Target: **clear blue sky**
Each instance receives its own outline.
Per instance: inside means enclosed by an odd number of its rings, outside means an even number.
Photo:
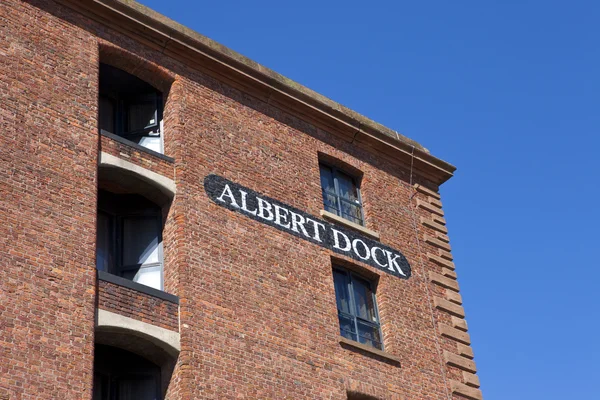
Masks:
[[[485,400],[600,399],[597,381],[600,370],[600,271],[598,237],[599,213],[595,206],[599,196],[600,100],[600,1],[513,0],[499,1],[300,1],[241,1],[141,0],[144,4],[276,71],[424,144],[435,155],[458,166],[457,174],[442,187],[442,197]]]

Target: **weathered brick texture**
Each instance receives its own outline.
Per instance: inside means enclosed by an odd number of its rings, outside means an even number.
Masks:
[[[34,6],[14,0],[0,2],[0,173],[0,386],[17,398],[32,399],[78,399],[91,396],[95,290],[94,251],[95,241],[96,169],[98,142],[96,123],[98,46],[90,33]]]
[[[173,163],[158,157],[150,153],[116,141],[105,136],[101,136],[100,150],[117,157],[121,158],[134,164],[166,177],[170,179],[174,179],[174,167]]]
[[[434,298],[443,299],[443,309],[458,309],[457,294],[446,296],[446,288],[430,282],[430,273],[447,287],[457,288],[442,268],[454,268],[450,252],[440,253],[438,247],[450,248],[435,232],[446,232],[435,185],[404,163],[322,128],[321,124],[291,114],[221,77],[194,59],[185,64],[170,54],[163,43],[126,36],[121,29],[112,28],[50,0],[3,0],[0,9],[0,61],[0,251],[0,388],[23,398],[70,399],[91,397],[95,306],[170,329],[181,326],[181,349],[169,387],[169,399],[346,399],[349,391],[384,399],[448,399],[453,390],[464,393],[462,370],[446,365],[444,351],[459,355],[450,314],[435,307]],[[204,192],[203,179],[212,172],[318,217],[323,206],[318,161],[325,156],[362,172],[361,191],[367,228],[379,233],[381,242],[402,252],[412,265],[413,277],[403,280],[335,254],[378,280],[377,296],[386,352],[400,359],[399,364],[340,345],[330,251],[213,204]],[[165,213],[163,240],[165,257],[164,288],[180,298],[179,322],[172,305],[101,280],[96,298],[95,257],[97,158],[100,149],[175,180],[178,192]],[[114,64],[167,91],[164,114],[166,155],[174,158],[173,164],[97,135],[98,62]],[[448,327],[443,337],[437,325]],[[464,344],[468,334],[458,329]],[[414,182],[424,188],[415,192]]]
[[[119,314],[164,328],[175,331],[179,331],[178,316],[178,305],[174,303],[128,288],[109,282],[98,280],[98,308]]]

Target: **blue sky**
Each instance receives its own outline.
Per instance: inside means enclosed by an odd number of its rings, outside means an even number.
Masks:
[[[556,399],[596,399],[600,352],[600,303],[597,286],[600,278],[596,229],[600,221],[595,204],[600,193],[598,157],[600,116],[598,97],[600,93],[600,2],[586,1],[372,1],[227,1],[213,2],[141,0],[144,4],[276,71],[424,144],[435,155],[458,166],[457,174],[442,187],[442,197],[485,400]]]

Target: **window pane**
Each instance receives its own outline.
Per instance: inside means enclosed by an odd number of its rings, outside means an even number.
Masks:
[[[324,206],[327,211],[334,213],[339,216],[338,202],[338,198],[334,195],[329,193],[330,192],[323,191]]]
[[[339,195],[344,198],[352,201],[358,203],[358,192],[357,188],[354,183],[354,180],[349,176],[341,172],[337,172],[336,176],[338,181]]]
[[[94,376],[94,380],[92,400],[109,400],[109,378],[103,375],[95,373]]]
[[[123,220],[123,264],[124,266],[159,262],[159,236],[160,238],[159,225],[157,219],[152,217],[138,217],[136,218],[130,217]]]
[[[127,105],[127,133],[132,133],[158,126],[157,113],[157,97],[155,93],[144,96],[131,101]]]
[[[357,336],[355,330],[354,318],[349,317],[339,314],[340,334],[342,336],[352,340],[357,340]]]
[[[341,200],[342,212],[341,216],[355,223],[362,225],[363,223],[362,218],[362,214],[360,206]]]
[[[130,378],[122,378],[118,379],[117,386],[118,393],[117,400],[157,400],[156,393],[156,384],[153,378],[149,377],[148,378],[140,377],[134,377]]]
[[[359,321],[357,325],[358,325],[358,342],[365,344],[381,349],[382,347],[381,343],[381,339],[378,327],[371,326],[367,324],[363,323]]]
[[[99,101],[99,113],[98,117],[99,129],[107,131],[115,134],[115,121],[114,123],[115,109],[114,102],[109,98],[105,96],[100,96]]]
[[[336,296],[336,300],[338,311],[345,312],[343,313],[351,314],[349,296],[349,282],[347,274],[337,270],[333,270],[334,280],[334,284]]]
[[[369,283],[357,277],[353,276],[353,285],[356,316],[368,321],[377,322],[373,301],[373,294],[369,287]]]
[[[327,191],[331,193],[335,193],[335,188],[332,174],[332,170],[328,167],[321,164],[320,166],[321,186],[324,191]]]
[[[127,274],[133,275],[130,279],[141,284],[157,289],[162,290],[162,266],[158,266],[146,267],[141,267],[137,272],[133,271]]]
[[[372,286],[371,282],[341,268],[334,267],[333,271],[337,305],[338,309],[338,317],[340,328],[340,334],[344,337],[379,349],[383,349],[379,323],[376,311],[375,297],[371,288]]]
[[[159,153],[162,153],[161,139],[160,136],[144,136],[139,138],[139,142],[138,140],[135,141],[139,144],[144,147],[155,151]]]
[[[110,219],[105,213],[98,213],[97,220],[97,236],[96,259],[96,266],[98,270],[109,271],[111,261],[110,258],[111,251],[110,246],[111,241],[110,238],[111,228]]]

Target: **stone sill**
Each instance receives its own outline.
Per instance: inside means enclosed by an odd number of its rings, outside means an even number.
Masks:
[[[382,358],[393,363],[400,365],[400,358],[384,351],[375,348],[346,338],[340,335],[339,340],[339,344],[355,348]]]
[[[329,221],[334,222],[354,230],[364,234],[376,240],[380,240],[380,234],[377,232],[355,223],[348,220],[325,210],[320,210],[320,216]]]

